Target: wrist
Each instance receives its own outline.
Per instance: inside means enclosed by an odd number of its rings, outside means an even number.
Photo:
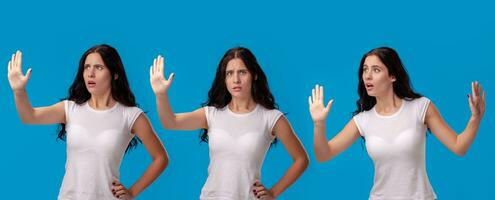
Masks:
[[[325,127],[325,121],[323,120],[319,120],[317,121],[313,121],[314,126],[316,129],[316,127],[320,128],[321,127]]]
[[[24,89],[15,89],[17,90],[13,90],[14,95],[25,95],[26,94],[26,90]]]

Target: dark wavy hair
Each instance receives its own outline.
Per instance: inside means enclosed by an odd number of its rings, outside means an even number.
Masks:
[[[253,78],[252,83],[251,95],[254,101],[267,109],[278,109],[278,106],[275,102],[275,100],[269,88],[267,78],[265,74],[258,63],[256,58],[250,50],[244,47],[236,47],[230,49],[226,52],[218,65],[215,78],[208,93],[208,100],[201,106],[212,106],[218,108],[223,108],[229,104],[232,98],[232,97],[228,90],[225,82],[227,65],[229,61],[237,58],[243,61]],[[200,138],[202,142],[208,142],[208,130],[206,129],[201,130]],[[276,143],[276,138],[272,143]]]
[[[72,101],[79,105],[88,101],[92,97],[86,87],[83,75],[85,62],[88,55],[92,53],[98,53],[101,57],[105,65],[109,70],[112,77],[116,76],[119,78],[111,80],[111,94],[113,99],[122,104],[129,107],[133,107],[138,106],[136,102],[135,97],[130,88],[129,85],[122,61],[116,49],[106,44],[101,44],[92,47],[85,52],[80,59],[77,74],[73,82],[68,91],[69,95],[64,99]],[[66,139],[66,125],[62,123],[59,128],[57,139],[65,141]],[[140,141],[139,138],[134,137],[129,144],[126,150],[126,152],[131,149],[136,147]]]
[[[358,72],[358,90],[359,100],[356,101],[357,106],[357,110],[353,112],[353,115],[356,115],[363,111],[367,111],[371,109],[376,103],[376,98],[368,95],[366,90],[362,76],[365,59],[369,56],[373,55],[377,56],[386,67],[390,76],[394,76],[396,80],[393,84],[393,91],[399,98],[407,100],[411,100],[422,97],[422,95],[414,91],[411,84],[409,76],[397,52],[393,49],[389,47],[380,47],[371,50],[362,56]]]

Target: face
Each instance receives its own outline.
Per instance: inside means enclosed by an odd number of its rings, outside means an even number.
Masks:
[[[242,60],[238,58],[234,58],[227,63],[226,72],[225,82],[228,90],[230,94],[231,94],[233,98],[247,98],[251,97],[252,74],[251,74]]]
[[[90,53],[86,58],[85,62],[83,75],[86,87],[89,92],[93,95],[99,95],[107,93],[111,91],[111,84],[112,78],[111,73],[104,63],[99,53]]]
[[[374,96],[374,97],[383,95],[389,93],[391,90],[393,93],[393,83],[396,79],[392,76],[390,76],[387,68],[381,61],[378,56],[374,55],[366,56],[363,68],[362,78],[367,92],[369,96]]]

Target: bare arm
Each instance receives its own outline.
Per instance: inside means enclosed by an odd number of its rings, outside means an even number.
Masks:
[[[117,179],[114,183],[113,194],[119,198],[128,195],[132,198],[136,197],[139,194],[153,182],[155,181],[164,170],[168,164],[169,161],[167,153],[163,146],[163,145],[151,126],[150,122],[144,113],[141,113],[139,117],[136,120],[132,128],[132,132],[136,134],[143,143],[146,149],[151,156],[152,162],[141,177],[127,190]]]
[[[205,113],[203,108],[200,108],[192,112],[176,114],[173,112],[169,101],[167,92],[173,80],[174,75],[175,74],[171,73],[167,81],[164,77],[164,60],[162,56],[158,56],[155,60],[154,58],[153,66],[150,67],[150,81],[151,85],[156,97],[157,108],[161,124],[165,129],[180,130],[187,130],[206,129],[207,125]]]
[[[294,132],[287,119],[282,115],[277,121],[274,127],[274,132],[278,139],[279,138],[288,151],[293,161],[292,165],[290,167],[279,181],[268,191],[259,180],[255,182],[254,193],[259,198],[264,198],[268,197],[268,199],[277,197],[298,179],[305,170],[309,163],[309,159],[306,151],[298,138]]]
[[[333,100],[330,100],[325,107],[323,103],[324,98],[323,87],[316,85],[315,89],[312,90],[312,95],[309,99],[309,107],[314,126],[314,150],[317,161],[321,162],[329,160],[335,156],[339,154],[351,146],[359,137],[359,132],[355,124],[352,119],[348,123],[334,138],[327,142],[326,135],[326,127],[325,122],[331,107]]]
[[[23,123],[30,124],[48,124],[65,123],[65,118],[64,103],[60,102],[50,106],[44,107],[33,108],[29,100],[27,93],[25,89],[28,81],[31,74],[31,68],[27,71],[26,75],[23,75],[22,70],[22,53],[18,51],[14,54],[8,64],[8,75],[9,83],[12,89],[16,106],[17,111]]]
[[[450,150],[459,156],[464,156],[469,148],[473,142],[477,134],[481,120],[485,111],[485,97],[486,93],[482,89],[478,82],[474,82],[476,83],[472,83],[472,95],[468,96],[468,100],[471,111],[471,116],[463,132],[458,135],[455,131],[451,129],[449,125],[445,122],[440,113],[434,104],[432,102],[429,107],[426,114],[425,122],[435,136]]]

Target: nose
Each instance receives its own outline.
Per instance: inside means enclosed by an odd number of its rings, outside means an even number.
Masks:
[[[363,79],[367,80],[371,80],[372,76],[373,75],[369,72],[363,72]]]
[[[90,67],[88,70],[88,77],[93,78],[95,77],[95,68],[94,67]]]
[[[236,73],[233,78],[233,82],[236,83],[240,83],[240,79],[239,74]]]

